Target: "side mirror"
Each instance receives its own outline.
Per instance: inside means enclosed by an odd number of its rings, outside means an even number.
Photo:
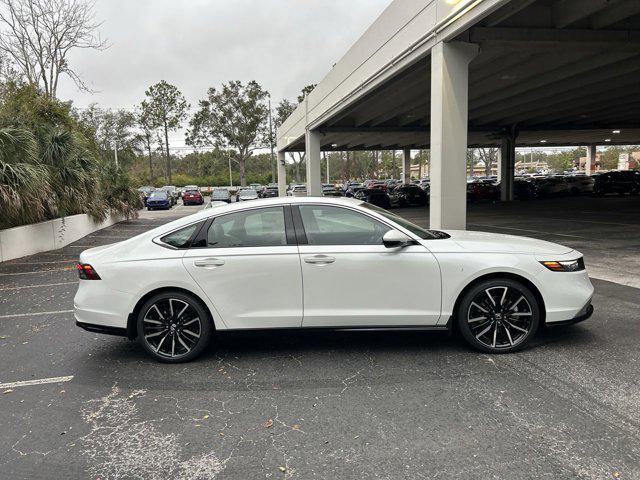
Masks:
[[[405,247],[413,243],[412,239],[403,233],[397,230],[388,230],[384,235],[382,240],[385,247],[390,248]]]

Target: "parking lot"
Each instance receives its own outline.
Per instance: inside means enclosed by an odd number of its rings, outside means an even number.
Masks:
[[[360,332],[286,333],[275,331],[219,335],[216,347],[191,364],[166,365],[151,361],[133,341],[85,332],[74,325],[72,309],[78,279],[73,265],[82,249],[122,240],[200,208],[179,206],[169,211],[142,212],[140,218],[103,229],[64,248],[0,264],[0,478],[174,478],[178,479],[321,478],[453,478],[457,479],[602,478],[640,479],[640,277],[640,197],[582,197],[505,203],[469,204],[468,229],[544,238],[582,250],[596,289],[593,318],[582,324],[543,331],[530,349],[515,354],[490,356],[469,350],[462,341],[443,333],[423,332],[374,333]],[[429,208],[396,209],[399,214],[426,227]],[[14,382],[53,379],[22,387]]]

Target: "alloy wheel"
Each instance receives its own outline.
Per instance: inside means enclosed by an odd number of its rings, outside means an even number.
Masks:
[[[533,327],[534,321],[534,312],[524,293],[512,286],[499,285],[489,287],[477,293],[468,306],[466,319],[470,332],[480,344],[490,349],[511,349],[525,340]]]
[[[175,360],[188,355],[194,350],[200,341],[203,331],[202,319],[193,305],[181,299],[168,297],[157,300],[147,309],[142,320],[142,334],[147,345],[159,356]]]

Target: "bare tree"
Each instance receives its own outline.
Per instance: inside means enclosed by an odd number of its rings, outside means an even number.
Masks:
[[[106,43],[99,38],[98,29],[101,24],[94,21],[94,2],[85,0],[0,0],[0,51],[6,55],[29,83],[39,86],[50,97],[55,98],[60,75],[68,75],[81,90],[88,90],[87,86],[68,62],[68,54],[75,49],[95,49],[100,50],[106,48]]]
[[[492,172],[492,167],[498,160],[498,155],[499,149],[491,147],[487,148],[482,147],[477,149],[480,162],[484,165],[485,172],[485,176],[491,176]]]

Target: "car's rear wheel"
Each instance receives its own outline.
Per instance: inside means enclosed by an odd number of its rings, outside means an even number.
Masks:
[[[457,312],[457,325],[462,335],[471,346],[481,351],[492,353],[504,353],[516,351],[526,346],[537,331],[540,319],[540,306],[537,299],[528,287],[521,283],[510,279],[502,279],[498,278],[482,282],[467,291],[461,300]]]
[[[156,359],[163,362],[172,363],[186,362],[192,360],[201,354],[211,341],[213,329],[208,313],[199,301],[190,295],[179,292],[164,292],[150,298],[142,307],[138,315],[137,324],[138,338],[144,349]]]

